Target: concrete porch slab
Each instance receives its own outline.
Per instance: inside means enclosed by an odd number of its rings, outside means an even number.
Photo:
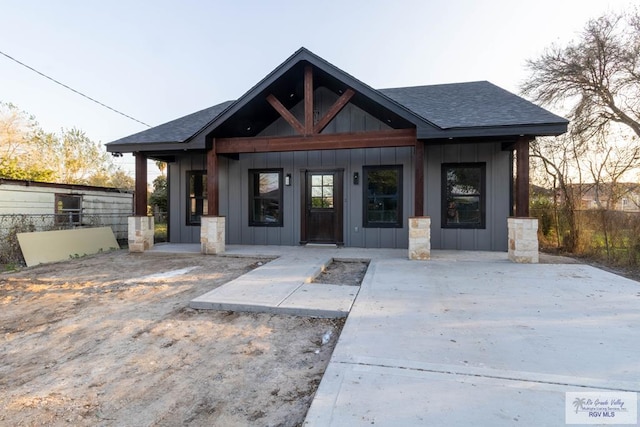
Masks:
[[[297,252],[283,247],[279,257],[226,284],[192,300],[189,304],[191,308],[202,309],[276,313],[305,316],[334,318],[347,316],[360,287],[309,283],[334,259],[334,252],[323,249],[310,250],[300,248]],[[246,251],[241,248],[230,251],[223,256],[247,256]],[[272,247],[268,252],[272,257],[275,251]]]
[[[515,264],[491,254],[449,253],[435,252],[431,261],[422,263],[398,259],[379,260],[371,265],[354,304],[306,418],[305,426],[341,426],[398,425],[409,426],[474,425],[508,426],[517,425],[565,425],[565,393],[593,391],[640,392],[640,366],[637,355],[640,350],[640,283],[589,266],[578,264]]]
[[[338,318],[347,316],[359,291],[360,286],[321,284],[304,284],[297,289],[292,295],[280,304],[279,308],[285,310],[294,315],[303,315],[315,317],[333,317]]]

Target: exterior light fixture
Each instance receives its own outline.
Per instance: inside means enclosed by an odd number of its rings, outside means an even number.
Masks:
[[[359,185],[359,172],[354,172],[353,175],[353,184],[355,185]]]
[[[291,173],[290,175],[289,173],[285,175],[285,186],[290,186],[291,184],[291,176],[292,178]]]

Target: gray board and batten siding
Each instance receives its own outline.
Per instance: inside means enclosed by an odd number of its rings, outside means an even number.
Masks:
[[[425,147],[425,215],[431,216],[431,247],[437,249],[506,251],[508,242],[507,219],[510,215],[511,183],[510,179],[512,159],[510,152],[503,150],[501,142],[486,142],[488,143],[432,145]],[[486,227],[473,229],[457,228],[445,228],[441,227],[442,201],[442,184],[441,171],[443,163],[486,163],[485,193],[486,207]]]
[[[343,193],[344,212],[343,227],[344,245],[352,247],[388,248],[406,248],[408,244],[407,218],[413,215],[414,147],[399,147],[395,148],[376,148],[240,154],[238,159],[219,156],[219,191],[220,215],[226,217],[226,243],[254,245],[298,245],[301,237],[301,187],[305,170],[342,170],[344,174]],[[425,214],[432,217],[432,248],[437,249],[506,250],[506,221],[509,209],[509,181],[503,178],[509,175],[510,155],[497,143],[480,144],[459,144],[428,146],[425,151]],[[444,229],[440,228],[441,206],[441,164],[448,162],[486,162],[487,166],[486,229]],[[353,183],[353,173],[357,172],[363,178],[363,166],[402,165],[402,228],[363,228],[363,182]],[[249,227],[249,169],[282,169],[284,175],[292,174],[292,185],[283,187],[282,227]],[[170,241],[176,243],[198,243],[200,239],[200,227],[186,225],[187,171],[206,170],[206,152],[193,152],[176,157],[176,162],[169,164],[170,224]],[[329,133],[371,131],[390,129],[387,125],[350,102],[322,132]],[[321,86],[314,91],[314,109],[321,117],[339,96]],[[280,118],[261,132],[259,136],[287,136],[295,134],[290,125]],[[304,111],[302,102],[290,110],[302,122]]]

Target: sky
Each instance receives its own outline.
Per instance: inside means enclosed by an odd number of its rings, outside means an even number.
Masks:
[[[77,90],[152,127],[219,103],[238,98],[302,46],[374,88],[383,88],[487,80],[516,94],[527,77],[526,60],[536,58],[553,44],[564,45],[578,38],[587,21],[610,11],[630,10],[636,4],[626,0],[544,0],[528,1],[506,0],[323,0],[319,1],[293,0],[175,0],[115,0],[103,1],[71,0],[0,0],[0,51]],[[94,103],[0,55],[0,101],[11,102],[36,117],[43,129],[51,132],[74,127],[82,130],[94,141],[106,143],[143,130],[148,127]],[[133,173],[133,156],[115,159],[124,170]],[[152,167],[150,181],[159,172]]]

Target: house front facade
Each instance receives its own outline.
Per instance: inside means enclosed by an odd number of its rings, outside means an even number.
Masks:
[[[146,186],[146,160],[150,159],[167,161],[169,208],[168,240],[175,243],[201,243],[203,221],[209,217],[223,217],[224,244],[291,245],[314,243],[373,248],[407,248],[410,236],[409,218],[430,218],[430,246],[439,249],[507,251],[507,217],[528,215],[528,145],[535,136],[565,133],[568,121],[490,83],[478,82],[375,90],[307,50],[303,47],[236,101],[226,102],[107,144],[108,151],[135,153],[138,195]],[[146,202],[137,197],[136,215],[146,216]]]

